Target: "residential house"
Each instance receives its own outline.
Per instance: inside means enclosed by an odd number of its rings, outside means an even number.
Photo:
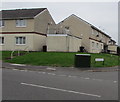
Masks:
[[[92,53],[98,53],[103,52],[101,51],[107,52],[109,43],[111,41],[111,37],[91,24],[82,19],[77,16],[73,14],[72,15],[68,17],[59,23],[57,25],[57,33],[68,33],[68,34],[76,36],[82,38],[82,40],[80,50],[82,52],[84,51]],[[114,45],[115,45],[115,41],[114,43],[111,44]]]
[[[33,9],[24,9],[8,10],[4,10],[0,11],[0,18],[1,16],[0,23],[0,50],[8,50],[13,51],[17,50],[34,51],[49,51],[68,52],[79,52],[77,51],[93,53],[108,52],[116,53],[115,41],[111,39],[111,37],[91,24],[73,14],[56,25],[52,17],[47,9],[48,8],[35,8]]]
[[[61,36],[60,34],[56,36],[55,34],[54,36],[56,25],[52,17],[49,12],[46,8],[36,8],[34,9],[25,9],[7,10],[2,10],[0,13],[1,13],[0,28],[1,32],[0,33],[1,37],[0,38],[0,50],[9,50],[13,51],[17,50],[36,51],[54,51],[75,52],[79,51],[79,47],[81,46],[81,38],[74,36],[73,36],[66,34]],[[51,30],[52,29],[54,30]]]
[[[12,50],[10,51],[18,50],[41,51],[43,50],[43,46],[47,45],[46,44],[46,38],[49,25],[50,23],[51,25],[51,27],[55,27],[56,24],[55,23],[52,17],[47,9],[48,8],[36,8],[32,9],[22,9],[8,10],[4,10],[0,11],[0,18],[1,16],[0,23],[0,50]]]

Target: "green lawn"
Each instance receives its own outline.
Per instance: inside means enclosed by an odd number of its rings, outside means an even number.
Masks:
[[[13,51],[0,51],[0,60],[2,60],[6,61],[6,60],[11,58],[11,52]],[[13,54],[13,56],[16,56],[18,53],[18,51],[15,51]],[[21,51],[22,54],[27,52],[25,52],[25,51]]]
[[[16,57],[12,59],[6,60],[6,58],[10,58],[10,53],[12,52],[8,51],[3,51],[2,55],[2,59],[6,62],[14,63],[25,64],[35,65],[50,66],[56,66],[69,67],[73,67],[74,65],[74,60],[75,54],[78,54],[76,53],[69,53],[53,52],[36,52],[26,53],[25,55]],[[114,55],[106,54],[91,54],[91,66],[94,67],[106,67],[117,66],[118,64],[118,56]],[[95,63],[94,59],[96,58],[103,58],[105,59],[105,63],[103,66],[102,62],[99,62]],[[15,53],[17,53],[16,51]]]

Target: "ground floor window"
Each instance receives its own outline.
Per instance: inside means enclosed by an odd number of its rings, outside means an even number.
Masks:
[[[1,45],[4,44],[4,37],[0,37],[0,43]]]
[[[94,42],[92,42],[92,47],[94,47]]]
[[[96,45],[97,49],[99,46],[99,44],[97,42]]]
[[[4,20],[0,20],[0,27],[4,27],[5,23],[4,25]]]
[[[21,45],[26,44],[26,37],[16,37],[16,44],[17,44]]]
[[[103,46],[101,43],[101,48],[102,50]]]

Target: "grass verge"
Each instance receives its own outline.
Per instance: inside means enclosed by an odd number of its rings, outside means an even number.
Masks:
[[[50,66],[65,67],[73,67],[74,65],[75,54],[79,54],[77,53],[71,53],[55,52],[36,52],[28,53],[22,56],[18,56],[12,59],[9,59],[9,60],[5,58],[9,58],[11,53],[10,51],[3,51],[2,54],[2,59],[6,62],[14,63],[25,64],[35,65]],[[91,54],[91,67],[108,67],[117,66],[119,61],[118,60],[119,57],[115,55],[107,54]],[[104,63],[100,62],[95,63],[95,58],[104,58],[105,60],[104,66],[103,64]],[[17,53],[16,51],[15,53]]]

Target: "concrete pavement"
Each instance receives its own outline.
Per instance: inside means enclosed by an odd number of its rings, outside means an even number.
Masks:
[[[42,71],[48,71],[63,70],[68,70],[68,69],[72,71],[74,70],[75,72],[75,70],[78,71],[82,71],[97,72],[105,72],[118,71],[119,70],[118,66],[114,67],[107,67],[101,68],[103,67],[99,68],[91,68],[93,67],[89,68],[80,68],[68,67],[64,67],[60,68],[62,67],[58,67],[44,66],[38,66],[32,65],[18,64],[2,62],[2,68],[12,69],[27,70]]]

